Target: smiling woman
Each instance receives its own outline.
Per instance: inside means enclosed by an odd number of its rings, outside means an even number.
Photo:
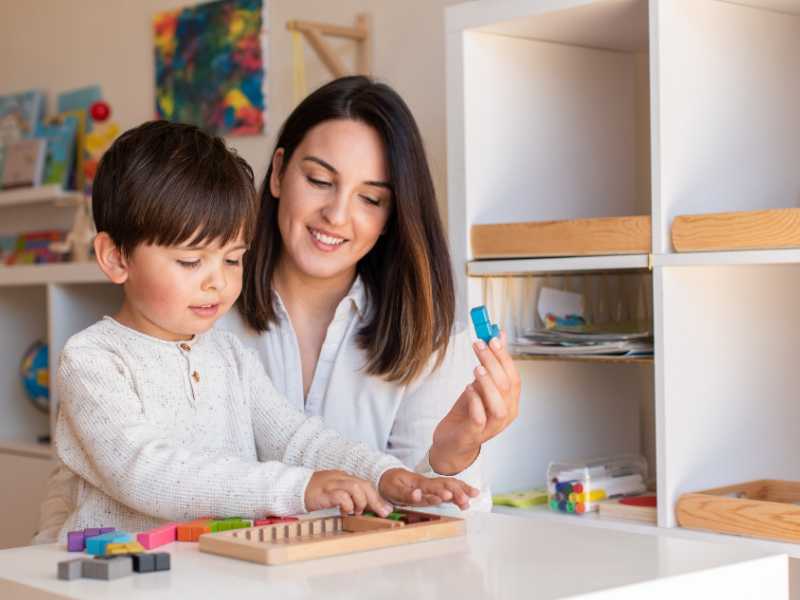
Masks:
[[[492,503],[479,461],[480,445],[500,432],[517,417],[520,380],[502,339],[471,346],[469,332],[457,322],[450,260],[421,136],[409,108],[392,88],[363,77],[346,77],[322,87],[298,105],[281,130],[261,192],[261,202],[252,249],[247,253],[239,315],[232,313],[220,322],[256,351],[275,385],[295,406],[348,436],[400,458],[408,467],[426,474],[454,475],[483,490],[480,498],[472,502],[473,508],[488,509]]]

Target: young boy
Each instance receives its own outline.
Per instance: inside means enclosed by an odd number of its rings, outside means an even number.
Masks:
[[[367,507],[384,516],[391,510],[390,502],[420,505],[451,501],[463,508],[478,491],[453,478],[425,478],[404,468],[397,459],[346,440],[289,406],[273,387],[256,356],[242,346],[232,334],[212,329],[214,322],[231,308],[241,291],[242,259],[252,235],[257,211],[252,171],[217,138],[212,138],[193,126],[150,121],[123,134],[104,155],[93,186],[93,211],[98,233],[94,245],[99,266],[112,282],[122,286],[124,297],[120,311],[72,337],[62,350],[56,383],[60,405],[55,434],[55,449],[60,466],[51,479],[37,542],[63,540],[68,531],[108,525],[130,531],[148,530],[164,520],[183,521],[206,515],[258,517],[268,514],[285,515],[338,506],[342,511],[360,513]]]

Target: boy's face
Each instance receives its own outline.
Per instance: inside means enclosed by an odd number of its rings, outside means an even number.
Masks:
[[[211,328],[215,321],[229,310],[240,294],[242,283],[242,259],[247,247],[241,237],[223,246],[216,242],[202,247],[139,245],[125,261],[127,277],[124,282],[125,302],[116,320],[143,333],[159,338],[172,341],[188,339]]]

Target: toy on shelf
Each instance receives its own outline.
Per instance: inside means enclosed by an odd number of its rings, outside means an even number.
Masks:
[[[68,532],[67,539],[67,548],[69,552],[83,552],[86,548],[86,539],[109,533],[115,531],[115,527],[106,527],[104,528],[86,528],[81,531],[74,531]]]
[[[111,107],[105,102],[101,100],[93,103],[89,108],[89,114],[91,118],[92,127],[90,132],[86,133],[84,140],[83,167],[84,191],[87,195],[91,194],[92,185],[100,159],[104,153],[111,145],[120,132],[119,124],[108,120],[111,114]]]
[[[43,341],[37,340],[24,353],[20,366],[20,375],[23,386],[32,404],[39,410],[46,413],[49,411],[49,373],[48,366],[49,362],[48,347]]]
[[[499,336],[500,332],[500,327],[496,324],[492,324],[486,307],[482,305],[472,308],[470,313],[477,337],[487,343],[494,337]]]
[[[495,495],[492,499],[494,505],[515,507],[516,508],[531,508],[535,506],[539,506],[548,504],[548,492],[546,488],[535,488],[537,489]]]
[[[584,461],[554,461],[549,464],[547,474],[549,507],[555,511],[579,515],[598,510],[599,502],[606,499],[641,494],[646,491],[647,465],[643,457],[636,455],[622,455],[618,456]]]
[[[657,523],[657,497],[653,494],[646,494],[641,496],[626,497],[602,501],[599,505],[598,516],[603,517],[638,521],[655,524]]]
[[[335,516],[301,520],[293,523],[281,523],[202,535],[199,539],[199,547],[201,551],[262,564],[273,565],[437,539],[461,536],[466,532],[462,519],[407,510],[396,509],[393,519],[385,519],[370,515],[356,516]]]
[[[4,238],[3,245],[5,257],[3,261],[5,265],[19,265],[42,264],[62,262],[62,257],[51,249],[52,244],[64,240],[65,236],[64,232],[59,230],[48,230],[19,234],[11,243],[11,251],[4,250],[9,243],[4,240],[12,238]]]
[[[92,246],[96,231],[91,211],[91,196],[83,196],[76,205],[72,228],[63,241],[57,241],[50,244],[49,250],[55,253],[70,256],[73,262],[85,262],[91,259]]]
[[[147,531],[137,534],[137,540],[144,548],[148,550],[171,543],[177,540],[177,523],[169,523]]]

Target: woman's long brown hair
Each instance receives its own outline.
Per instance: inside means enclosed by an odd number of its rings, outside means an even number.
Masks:
[[[283,165],[287,165],[307,132],[320,123],[334,119],[352,119],[367,124],[377,131],[383,142],[393,196],[393,208],[384,233],[373,248],[358,262],[357,271],[364,283],[369,304],[368,320],[357,334],[357,342],[367,355],[366,373],[407,385],[423,372],[434,355],[434,369],[443,361],[454,322],[455,299],[450,257],[436,202],[433,184],[420,133],[409,108],[396,92],[386,85],[361,76],[337,79],[316,90],[299,104],[286,121],[275,146],[284,150]],[[269,183],[272,173],[271,161],[260,192],[261,197],[254,242],[245,257],[243,287],[238,307],[246,322],[258,332],[266,331],[277,319],[272,292],[272,278],[283,247],[277,217],[279,199],[271,194]]]

